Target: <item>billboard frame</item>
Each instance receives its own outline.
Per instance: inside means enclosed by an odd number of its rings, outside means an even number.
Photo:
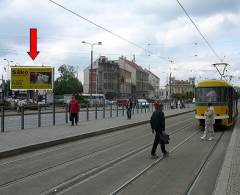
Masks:
[[[54,67],[48,66],[10,66],[10,90],[15,91],[20,91],[37,90],[44,90],[53,91],[54,89]],[[29,88],[31,87],[27,88],[12,88],[12,68],[21,69],[21,68],[24,69],[51,69],[51,88]],[[30,78],[30,75],[29,76]]]

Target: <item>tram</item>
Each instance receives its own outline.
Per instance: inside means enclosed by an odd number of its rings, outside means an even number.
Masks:
[[[238,113],[238,112],[237,106],[238,100],[237,94],[232,85],[231,85],[225,81],[221,80],[205,80],[197,83],[195,90],[195,117],[197,121],[197,125],[204,126],[205,120],[204,114],[207,109],[207,105],[210,101],[211,102],[214,108],[215,120],[215,125],[218,125],[227,127],[233,125]]]

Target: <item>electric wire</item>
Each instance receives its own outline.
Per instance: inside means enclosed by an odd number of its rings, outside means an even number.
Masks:
[[[48,0],[52,3],[58,6],[67,11],[80,18],[97,27],[113,35],[114,36],[115,36],[124,41],[130,43],[128,44],[134,45],[134,46],[143,50],[146,52],[150,52],[143,47],[127,39],[122,36],[115,33],[100,25],[85,17],[84,17],[77,13],[56,2],[52,0]]]
[[[200,35],[206,43],[215,56],[221,61],[222,61],[221,57],[219,56],[215,50],[211,45],[210,43],[205,37],[196,24],[187,12],[185,8],[183,6],[179,1],[180,0],[176,0],[177,2],[184,12],[194,26]]]

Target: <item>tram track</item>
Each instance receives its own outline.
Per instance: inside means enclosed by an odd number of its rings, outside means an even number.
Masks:
[[[130,179],[125,183],[114,191],[109,194],[111,195],[115,195],[117,194],[126,188],[133,182],[148,171],[150,169],[157,165],[158,163],[164,159],[164,157],[161,157],[145,168],[136,175]],[[190,140],[193,136],[200,132],[199,128],[194,130],[199,130],[193,133],[181,142],[172,148],[169,152],[170,153],[171,153],[178,149],[185,143]]]
[[[46,195],[60,194],[75,186],[75,185],[79,185],[87,181],[92,178],[96,177],[100,174],[105,172],[117,165],[126,161],[148,150],[152,145],[152,143],[148,144],[147,144],[140,148],[136,150],[134,150],[110,162],[106,163],[95,170],[91,170],[87,172],[87,176],[86,178],[86,174],[82,174],[75,177],[47,191],[40,193]],[[199,132],[198,129],[193,129],[194,133],[193,133],[189,136],[182,142],[176,145],[173,150],[175,150],[178,148],[187,141],[193,136]],[[185,129],[186,129],[186,125],[185,127],[174,131],[168,134],[171,136],[174,135],[180,132]],[[158,160],[162,160],[161,158],[154,162],[156,163],[160,161]]]
[[[224,133],[224,131],[223,131],[218,138],[212,147],[210,151],[209,151],[197,170],[194,176],[194,179],[190,181],[189,185],[186,190],[185,195],[191,195],[191,193],[193,189],[197,183],[203,172],[205,167],[209,161],[209,160],[216,149],[219,143],[223,137]],[[111,191],[110,195],[115,195],[119,194],[126,189],[127,189],[128,186],[145,174],[151,169],[156,166],[159,162],[163,160],[165,158],[161,157],[163,158],[158,159],[154,162],[141,171],[133,177],[127,181],[122,185],[112,192]],[[172,153],[179,149],[188,141],[195,135],[200,132],[201,132],[200,128],[199,131],[196,132],[191,135],[183,141],[170,150],[169,152]]]
[[[138,150],[133,150],[109,162],[97,167],[92,168],[81,173],[80,175],[74,176],[69,180],[68,181],[68,185],[71,184],[76,183],[77,180],[79,184],[80,179],[82,182],[86,181],[95,175],[99,174],[104,171],[120,163],[125,161],[130,158],[139,154],[147,150],[152,144],[152,143],[149,144],[147,144],[142,147],[137,149]],[[82,157],[69,160],[56,165],[34,173],[28,175],[6,183],[0,185],[0,188],[4,188],[15,184],[21,182],[28,180],[30,180],[35,177],[46,174],[47,173],[52,170],[60,168],[72,163],[75,161],[88,158],[113,148],[114,147],[119,147],[120,145],[126,143],[126,141],[122,141],[122,143],[118,143],[113,145],[109,145],[105,148],[99,151],[99,150],[94,153],[89,154]],[[173,135],[186,129],[187,129],[192,126],[192,123],[190,123],[185,125],[181,128],[177,130],[174,130],[168,134]],[[187,123],[191,120],[187,119],[176,124],[170,125],[166,128],[170,128],[179,126],[180,124],[184,124],[186,121]],[[147,137],[151,135],[151,133],[147,134],[137,138],[136,140],[140,140]],[[9,165],[9,163],[17,162],[17,160],[11,161],[7,162],[6,162],[0,166],[4,166]],[[59,147],[61,148],[57,148],[57,150],[59,150],[63,147]],[[46,194],[50,194],[53,192],[51,191],[48,193]],[[21,158],[19,160],[24,160],[24,159]],[[32,158],[35,155],[31,155]],[[27,159],[31,157],[29,157],[25,159],[26,160]],[[55,192],[55,187],[53,191]],[[63,186],[63,184],[60,185]],[[47,193],[42,193],[45,194]]]
[[[29,159],[29,160],[34,157],[37,157],[43,155],[47,155],[50,153],[55,153],[62,150],[63,149],[73,148],[73,144],[74,144],[74,147],[79,147],[77,146],[83,143],[77,144],[79,143],[76,143],[76,146],[74,143],[68,143],[66,147],[65,143],[64,145],[56,146],[52,147],[54,148],[43,149],[44,151],[31,152],[28,154],[24,154],[24,157],[20,157],[16,159],[16,157],[14,157],[14,160],[7,160],[7,161],[1,159],[0,161],[0,168],[1,166],[10,165],[11,163],[15,163],[22,160],[26,160]],[[105,140],[115,136],[120,136],[126,132],[122,131],[118,131],[120,132],[115,132],[108,135],[104,135]],[[170,129],[170,128],[181,125],[183,123],[192,121],[192,119],[186,119],[184,120],[179,122],[172,125],[167,126],[166,128]],[[98,135],[96,136],[89,139],[91,140],[87,140],[85,137],[86,140],[83,140],[84,144],[86,144],[92,142],[92,139],[103,136],[103,135]],[[6,162],[2,162],[1,164],[1,161],[5,161]],[[10,159],[13,157],[9,157]],[[79,141],[74,141],[76,142],[78,142]]]
[[[224,130],[219,137],[214,144],[214,145],[208,153],[201,164],[195,175],[193,180],[190,183],[185,193],[183,194],[187,195],[191,195],[191,193],[193,189],[197,183],[203,172],[205,167],[209,160],[211,156],[214,152],[216,150],[217,146],[222,138],[224,134]]]

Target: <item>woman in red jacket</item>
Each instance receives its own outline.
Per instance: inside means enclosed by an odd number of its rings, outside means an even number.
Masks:
[[[70,102],[69,101],[69,105],[70,121],[72,122],[71,126],[74,126],[74,120],[76,125],[77,125],[78,121],[78,115],[80,108],[80,106],[78,102],[75,97],[76,96],[72,96],[72,98]]]

